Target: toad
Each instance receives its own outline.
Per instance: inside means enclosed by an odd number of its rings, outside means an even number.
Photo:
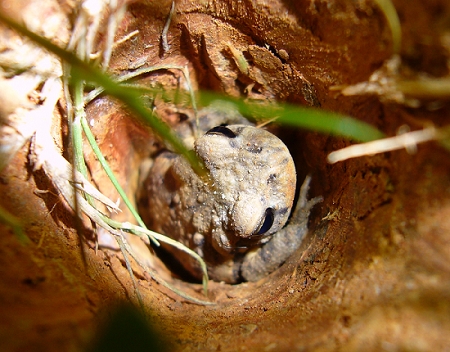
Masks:
[[[296,182],[296,173],[294,163],[288,149],[282,141],[270,132],[252,125],[231,107],[223,105],[202,109],[199,113],[199,137],[195,140],[192,133],[195,123],[189,128],[185,125],[177,132],[204,163],[208,173],[207,178],[198,176],[184,158],[170,151],[163,151],[155,158],[145,183],[145,189],[148,199],[147,217],[150,223],[150,228],[179,241],[199,254],[207,264],[209,277],[214,280],[235,283],[243,281],[257,281],[277,269],[300,245],[307,231],[307,226],[310,209],[323,198],[307,199],[310,177],[303,182],[296,207],[288,221],[294,201]],[[202,274],[198,262],[188,255],[172,247],[166,248],[194,278],[201,278]]]

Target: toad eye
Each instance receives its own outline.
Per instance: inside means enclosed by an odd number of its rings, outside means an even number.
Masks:
[[[231,130],[225,126],[216,126],[206,132],[206,135],[216,134],[217,135],[221,135],[225,136],[229,138],[235,138],[237,135]]]
[[[263,219],[261,223],[261,225],[259,229],[256,233],[257,235],[261,235],[269,231],[272,226],[274,222],[274,210],[271,208],[267,208]]]

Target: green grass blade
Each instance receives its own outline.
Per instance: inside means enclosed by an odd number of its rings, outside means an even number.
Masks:
[[[20,242],[20,243],[25,244],[29,243],[31,241],[29,239],[23,231],[21,221],[13,215],[8,212],[4,208],[0,207],[0,222],[2,222],[6,224],[11,227],[14,233],[17,237]]]
[[[391,31],[392,36],[393,48],[393,54],[399,54],[401,46],[401,27],[399,18],[396,10],[391,0],[375,0],[375,1],[385,16]]]
[[[216,100],[225,100],[232,103],[239,108],[243,114],[265,119],[272,119],[276,116],[278,123],[330,134],[343,137],[362,142],[370,141],[384,137],[384,134],[369,124],[347,116],[327,111],[288,104],[273,105],[257,103],[249,103],[235,98],[225,97],[216,93],[206,92],[201,92],[200,97],[200,101],[202,105],[208,105]]]
[[[120,185],[115,176],[109,165],[103,155],[95,139],[95,137],[92,133],[88,125],[86,118],[81,118],[81,125],[91,147],[94,153],[98,159],[103,168],[105,172],[123,200],[125,204],[141,227],[146,228],[146,226],[142,219],[134,207],[123,189]],[[157,245],[159,245],[158,241],[152,236],[149,236],[150,240],[154,242]]]

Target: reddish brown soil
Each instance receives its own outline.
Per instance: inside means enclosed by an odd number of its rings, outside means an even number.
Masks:
[[[323,195],[325,200],[315,211],[311,220],[311,233],[299,252],[277,271],[258,283],[247,283],[233,286],[210,282],[208,298],[218,304],[206,307],[187,302],[146,277],[139,268],[135,269],[147,316],[163,333],[171,350],[271,351],[316,350],[444,350],[450,343],[450,155],[436,143],[421,145],[415,154],[399,151],[328,165],[325,158],[329,152],[347,145],[347,141],[315,133],[282,129],[281,134],[296,156],[300,177],[311,171],[313,175],[313,195]],[[248,85],[255,82],[249,96],[271,98],[340,112],[362,119],[392,136],[403,123],[417,130],[427,121],[439,126],[449,123],[449,107],[445,102],[439,110],[416,109],[380,102],[378,98],[365,96],[345,97],[329,90],[331,85],[347,85],[366,80],[391,54],[390,33],[382,14],[371,2],[293,0],[195,1],[177,1],[177,12],[169,31],[170,50],[160,59],[159,38],[171,1],[133,3],[129,8],[120,31],[125,34],[137,28],[141,31],[137,39],[124,43],[117,50],[111,66],[117,71],[132,66],[143,58],[148,65],[162,63],[190,64],[195,87],[241,96]],[[130,299],[136,303],[132,282],[118,254],[100,250],[96,254],[91,242],[79,240],[71,214],[57,196],[35,190],[51,190],[51,185],[42,173],[32,172],[27,162],[27,146],[1,174],[1,205],[21,218],[31,243],[22,246],[8,227],[1,225],[2,241],[0,260],[0,350],[79,350],[88,346],[104,316],[108,316],[119,301]],[[412,70],[438,76],[448,75],[448,47],[443,46],[450,30],[450,3],[444,0],[422,1],[396,0],[395,4],[401,21],[404,38],[401,51],[403,62]],[[137,166],[153,142],[145,131],[113,105],[92,104],[88,109],[89,116],[97,119],[96,132],[100,144],[120,179],[129,181],[127,191],[132,195],[136,188]],[[149,75],[146,82],[174,87],[180,74],[172,70]],[[229,46],[241,51],[252,64],[248,74],[240,73]],[[202,298],[200,285],[178,282],[177,285],[198,298]],[[97,183],[104,192],[116,198],[101,174],[92,169]],[[172,117],[161,103],[159,110],[168,120]]]

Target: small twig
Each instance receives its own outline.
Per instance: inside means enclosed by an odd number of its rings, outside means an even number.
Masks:
[[[86,35],[85,45],[81,45],[80,48],[83,52],[84,59],[88,60],[95,44],[95,40],[101,20],[101,18],[105,2],[101,1],[89,0],[85,0],[82,4],[81,9],[80,16],[85,16],[86,20],[84,28]],[[78,44],[82,43],[80,40]]]
[[[120,39],[114,42],[112,46],[112,50],[116,49],[119,45],[127,41],[133,37],[139,34],[139,30],[135,30],[130,33],[126,35]],[[100,57],[101,53],[99,50],[98,52],[94,53],[91,54],[90,57],[91,60],[94,60]]]
[[[438,139],[438,135],[437,130],[433,127],[429,127],[423,130],[405,133],[394,137],[386,138],[366,143],[353,145],[330,153],[327,158],[329,163],[334,163],[348,159],[367,155],[371,155],[379,153],[402,149],[406,148],[407,149],[415,146],[420,143]]]
[[[172,65],[168,64],[166,65],[157,65],[150,67],[140,68],[136,70],[122,75],[113,79],[118,83],[122,83],[131,79],[147,73],[154,72],[160,70],[167,70],[172,69],[181,70],[184,76],[183,68],[184,70],[184,66]],[[98,87],[85,96],[84,103],[87,104],[90,102],[102,93],[103,93],[104,89],[103,87]]]
[[[275,116],[275,117],[268,119],[262,122],[255,127],[259,128],[262,128],[277,120],[278,118],[279,120],[279,116]]]
[[[171,21],[172,18],[175,10],[175,3],[176,2],[172,1],[171,8],[167,19],[161,35],[161,46],[162,50],[161,55],[162,56],[167,52],[169,51],[170,47],[168,43],[167,36]]]
[[[144,312],[144,302],[141,294],[139,289],[138,288],[137,282],[133,272],[131,264],[126,253],[130,253],[125,245],[126,242],[124,237],[122,233],[118,232],[119,233],[115,235],[115,237],[120,248],[128,271],[133,284],[133,286],[135,289],[136,294],[138,298],[138,301],[141,307],[142,312]]]
[[[181,69],[181,70],[185,78],[189,93],[190,93],[190,97],[191,101],[197,128],[196,134],[195,137],[198,137],[197,134],[198,129],[199,131],[199,127],[198,110],[195,95],[190,78],[189,70],[188,68],[188,64]]]
[[[106,71],[107,67],[108,68],[114,45],[114,38],[118,27],[121,20],[125,14],[126,8],[126,2],[122,2],[120,6],[117,0],[109,0],[110,15],[108,19],[108,23],[106,41],[105,48],[103,52],[102,68]]]

